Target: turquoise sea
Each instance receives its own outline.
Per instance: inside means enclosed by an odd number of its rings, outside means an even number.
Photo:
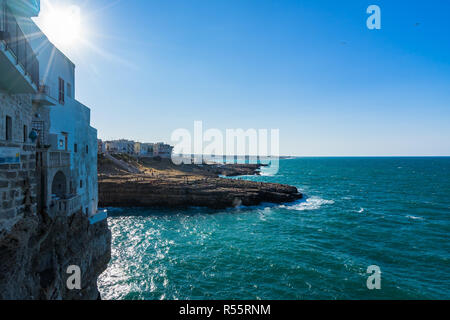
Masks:
[[[123,209],[109,208],[109,225],[113,233],[112,260],[108,269],[98,281],[102,299],[450,299],[450,158],[297,158],[281,161],[279,172],[274,176],[242,177],[249,180],[284,183],[297,186],[307,197],[299,202],[281,205],[266,204],[256,207],[243,207],[219,211],[196,208],[185,210]],[[381,270],[381,290],[369,290],[366,285],[369,265],[378,265]]]

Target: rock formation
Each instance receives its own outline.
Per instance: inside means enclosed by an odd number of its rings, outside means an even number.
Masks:
[[[0,299],[73,299],[78,300],[99,298],[99,292],[97,288],[97,278],[105,270],[110,259],[110,252],[111,234],[108,228],[106,220],[91,226],[87,217],[80,212],[69,216],[57,216],[52,219],[44,214],[36,214],[28,212],[9,230],[1,230],[0,237]],[[66,285],[69,275],[66,268],[71,265],[79,266],[81,271],[81,290],[69,290]]]
[[[281,184],[256,182],[223,178],[218,177],[219,174],[233,176],[239,173],[254,174],[258,172],[260,165],[228,165],[224,167],[206,165],[202,166],[190,165],[176,166],[172,164],[168,160],[164,163],[148,160],[137,162],[130,158],[128,161],[130,165],[134,165],[139,168],[142,174],[135,174],[123,171],[107,159],[100,159],[98,164],[99,172],[99,206],[106,207],[181,207],[198,206],[219,209],[243,205],[248,206],[257,205],[264,202],[279,203],[291,202],[303,197],[296,187]],[[126,159],[122,155],[122,160]]]

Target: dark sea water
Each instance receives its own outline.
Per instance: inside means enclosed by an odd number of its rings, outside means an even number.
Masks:
[[[284,205],[266,205],[217,211],[195,208],[187,210],[109,209],[109,225],[113,233],[112,260],[108,269],[98,281],[103,299],[450,299],[450,158],[299,158],[281,161],[279,173],[273,176],[243,177],[250,180],[283,183],[297,186],[306,196],[306,200]],[[381,290],[369,290],[366,285],[369,265],[378,265],[381,270]]]

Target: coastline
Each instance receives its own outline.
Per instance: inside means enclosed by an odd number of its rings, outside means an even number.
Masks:
[[[304,197],[295,187],[282,184],[257,182],[224,178],[218,176],[231,177],[260,174],[261,165],[252,164],[224,165],[185,165],[175,166],[169,159],[135,158],[125,155],[115,155],[116,159],[122,162],[121,164],[103,156],[99,157],[98,167],[99,177],[99,207],[146,207],[173,208],[204,207],[214,209],[221,209],[242,206],[252,206],[267,202],[279,204],[293,202]]]

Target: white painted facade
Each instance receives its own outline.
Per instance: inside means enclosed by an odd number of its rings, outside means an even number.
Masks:
[[[156,143],[154,146],[154,156],[158,156],[162,158],[170,158],[172,154],[173,148],[173,147],[167,144],[160,142],[161,143]]]
[[[104,142],[105,150],[106,152],[113,153],[122,153],[133,154],[135,149],[135,142],[130,140],[120,139],[122,140],[106,141]]]
[[[75,99],[75,64],[53,45],[33,21],[28,18],[24,18],[19,21],[20,26],[37,55],[40,67],[41,85],[45,86],[48,99],[55,105],[44,106],[49,115],[49,140],[51,144],[50,150],[64,150],[70,152],[70,175],[69,180],[70,192],[81,196],[82,211],[90,216],[96,214],[98,201],[97,162],[97,130],[90,126],[90,109]]]
[[[134,148],[134,154],[138,155],[139,156],[153,156],[154,150],[154,143],[144,143],[136,142]]]

